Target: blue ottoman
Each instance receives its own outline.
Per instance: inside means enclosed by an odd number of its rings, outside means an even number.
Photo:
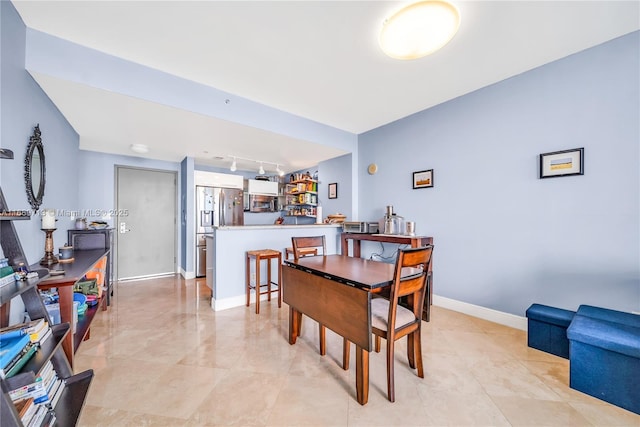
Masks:
[[[526,316],[528,319],[528,346],[558,356],[569,359],[569,342],[567,338],[567,329],[574,317],[576,312],[549,306],[538,304],[533,304],[526,310]]]
[[[570,387],[638,414],[640,414],[640,316],[629,313],[589,306],[581,306],[567,331],[570,344]]]

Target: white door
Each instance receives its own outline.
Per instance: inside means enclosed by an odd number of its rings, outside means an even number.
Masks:
[[[116,222],[117,270],[118,279],[139,278],[176,273],[176,254],[177,176],[176,172],[133,168],[116,166],[116,201],[118,217]]]

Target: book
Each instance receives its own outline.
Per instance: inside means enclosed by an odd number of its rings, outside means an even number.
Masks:
[[[39,376],[34,382],[23,386],[13,390],[9,391],[9,397],[14,401],[23,398],[33,397],[36,404],[41,403],[47,402],[49,399],[43,384],[42,380]]]
[[[49,396],[50,396],[50,405],[52,409],[55,409],[55,405],[56,406],[58,401],[63,393],[65,387],[65,383],[61,379],[57,379],[57,380]]]
[[[57,375],[53,368],[51,361],[48,361],[45,365],[41,370],[39,375],[43,382],[48,392],[49,390],[52,382],[54,378],[57,378]]]
[[[41,426],[41,425],[49,410],[47,406],[45,405],[36,405],[37,409],[36,412],[31,419],[27,425],[29,427],[36,427]]]
[[[51,327],[50,329],[45,321],[46,329],[44,329],[40,332],[33,333],[29,335],[32,343],[39,343],[41,344],[46,341],[47,338],[52,335]]]
[[[6,372],[6,377],[8,378],[13,376],[18,373],[31,358],[35,353],[39,347],[39,344],[29,343],[27,352]]]
[[[29,332],[30,340],[33,342],[39,342],[42,336],[46,334],[50,329],[48,323],[49,322],[44,321],[41,325],[32,332]]]
[[[30,420],[30,419],[35,411],[35,406],[33,402],[33,398],[25,398],[15,402],[14,403],[15,406],[20,418],[24,424],[25,419]]]
[[[56,374],[55,373],[51,373],[47,378],[43,377],[42,376],[43,380],[44,386],[50,398],[51,398],[51,391],[57,379],[58,379]]]
[[[6,336],[8,339],[9,335],[5,335],[9,332],[21,331],[23,335],[31,333],[39,330],[46,321],[43,317],[42,319],[37,319],[26,322],[16,324],[1,328],[0,329],[0,341]]]
[[[30,341],[30,337],[27,335],[23,335],[23,336],[0,340],[0,368],[4,369],[8,364],[12,362],[16,355],[18,355],[26,346]]]
[[[6,374],[14,367],[14,365],[18,363],[24,354],[26,354],[29,350],[29,345],[25,346],[20,352],[3,368],[0,368],[0,378],[4,378],[3,379],[7,378]]]

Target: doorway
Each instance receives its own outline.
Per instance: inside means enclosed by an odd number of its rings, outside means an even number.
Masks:
[[[117,280],[136,279],[176,273],[177,207],[177,172],[116,166],[116,220]]]

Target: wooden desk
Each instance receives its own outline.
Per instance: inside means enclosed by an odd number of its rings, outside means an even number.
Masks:
[[[73,323],[73,287],[75,283],[83,278],[93,267],[99,261],[108,254],[109,250],[102,249],[77,251],[73,253],[74,261],[70,263],[58,263],[50,266],[49,270],[65,270],[65,275],[50,275],[43,278],[38,284],[38,290],[57,288],[59,297],[61,322]],[[65,353],[72,368],[73,367],[74,355],[83,339],[88,339],[90,323],[97,312],[99,307],[104,304],[105,298],[101,298],[99,304],[88,308],[83,316],[79,318],[76,328],[76,332],[67,334],[62,344]],[[38,264],[33,264],[30,269],[35,270],[44,267]]]
[[[283,299],[289,306],[289,343],[294,345],[299,334],[302,314],[306,315],[334,331],[356,345],[356,392],[358,401],[362,406],[368,402],[369,380],[369,353],[372,348],[371,311],[370,304],[372,293],[378,292],[392,283],[395,265],[340,255],[327,256],[303,257],[297,262],[285,260],[283,267]]]
[[[433,237],[425,236],[414,236],[396,235],[374,234],[352,233],[341,233],[341,253],[344,255],[349,255],[349,240],[353,241],[353,257],[361,257],[361,241],[371,241],[387,243],[392,243],[402,245],[409,245],[414,248],[427,245],[433,245]],[[433,298],[433,285],[434,287],[432,261],[429,266],[429,279],[427,296],[424,303],[422,319],[426,321],[430,321],[430,309]]]

